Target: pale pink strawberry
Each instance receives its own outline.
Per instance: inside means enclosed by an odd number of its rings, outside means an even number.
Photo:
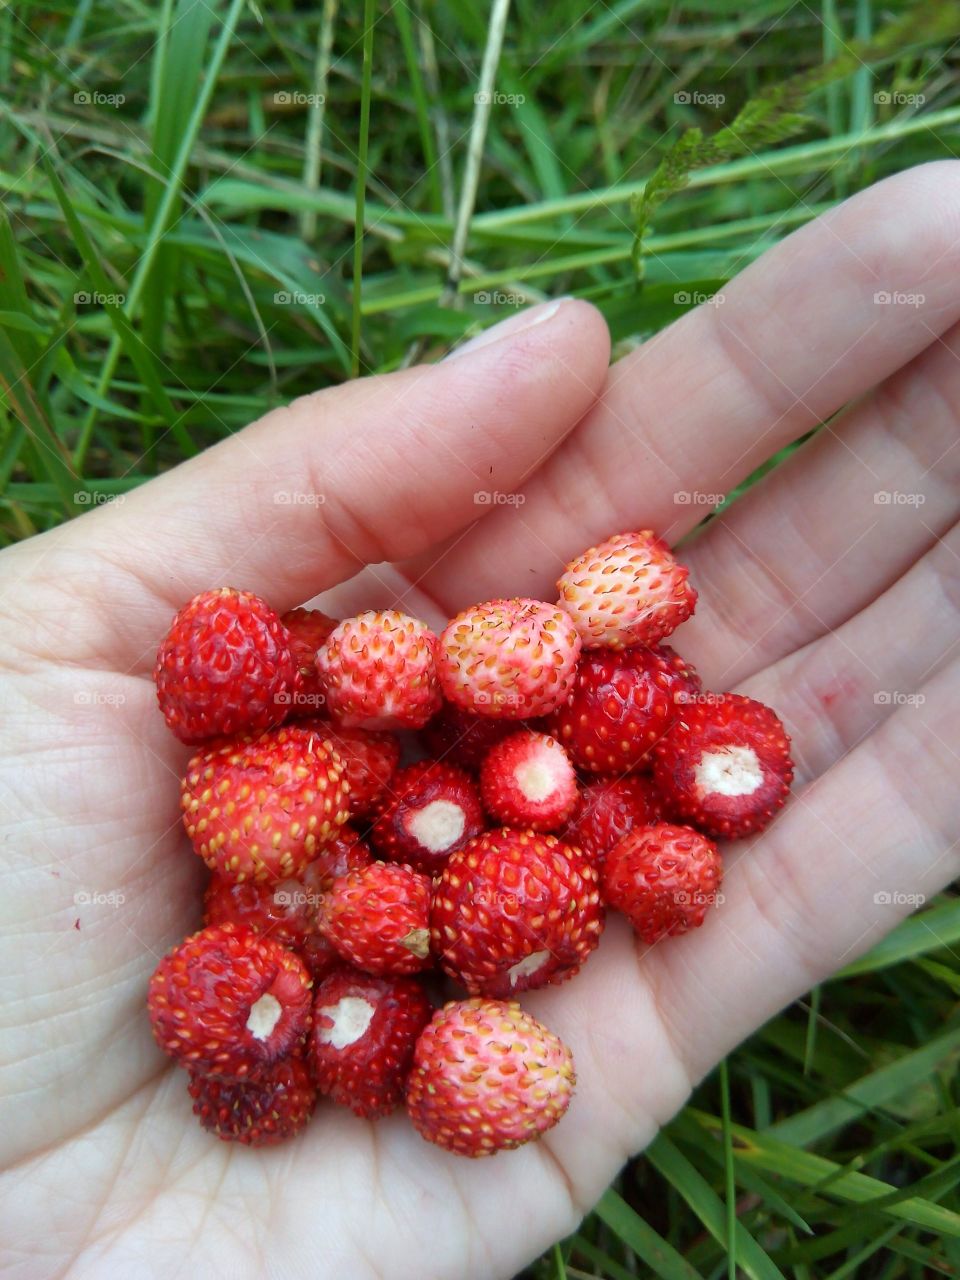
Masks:
[[[569,563],[557,583],[561,606],[572,616],[586,648],[624,648],[639,644],[654,644],[669,634],[693,613],[698,595],[688,581],[688,569],[677,562],[664,541],[650,531],[623,533],[589,549]]]
[[[378,730],[422,728],[442,705],[436,669],[437,638],[425,623],[396,611],[369,611],[344,620],[335,628],[317,654],[316,664],[327,699],[327,712],[340,727]]]
[[[580,638],[570,617],[560,608],[537,600],[517,598],[493,600],[464,610],[450,622],[440,637],[438,667],[443,693],[450,703],[478,715],[514,720],[547,715],[564,701],[571,690],[581,646]]]

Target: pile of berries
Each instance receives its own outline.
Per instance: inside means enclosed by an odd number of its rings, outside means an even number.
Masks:
[[[148,1003],[155,1039],[188,1073],[193,1108],[202,1125],[227,1141],[270,1145],[306,1126],[320,1094],[364,1117],[382,1117],[403,1104],[422,1137],[456,1153],[479,1157],[535,1139],[563,1116],[576,1083],[570,1050],[516,1002],[523,992],[572,978],[599,944],[606,906],[623,912],[646,945],[699,926],[716,898],[723,868],[716,842],[762,830],[784,802],[792,779],[788,737],[774,712],[746,696],[705,692],[694,669],[662,642],[696,607],[687,571],[652,532],[617,535],[573,560],[558,579],[559,603],[503,598],[466,608],[438,636],[423,622],[393,610],[337,620],[300,608],[281,617],[255,594],[227,588],[202,593],[180,610],[159,650],[155,675],[160,706],[171,732],[195,749],[181,787],[183,819],[192,846],[210,869],[203,926],[163,958],[150,982]]]

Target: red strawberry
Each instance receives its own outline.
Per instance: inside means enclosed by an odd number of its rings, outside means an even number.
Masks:
[[[689,827],[660,824],[649,827],[635,828],[608,852],[601,875],[604,902],[626,915],[642,940],[650,945],[666,935],[680,934],[702,925],[708,907],[717,901],[717,893],[722,877],[722,863],[715,844],[707,837]]]
[[[207,928],[186,939],[162,959],[149,983],[148,1008],[157,1044],[182,1065],[198,1073],[240,1080],[256,1073],[290,1052],[310,1024],[310,976],[298,958],[275,942],[242,925],[226,924]]]
[[[422,761],[399,770],[393,779],[388,794],[380,801],[370,838],[377,852],[394,861],[408,863],[423,874],[432,875],[440,872],[450,853],[485,828],[484,817],[477,788],[469,776],[461,770],[435,761]]]
[[[426,993],[415,979],[407,977],[378,978],[344,967],[326,978],[317,989],[313,1010],[313,1028],[309,1042],[309,1062],[319,1090],[364,1118],[387,1115],[401,1102],[417,1039],[431,1017],[432,1007]]]
[[[396,770],[400,759],[400,743],[393,734],[359,729],[348,729],[330,726],[316,726],[333,747],[343,766],[345,779],[349,786],[349,808],[353,818],[368,816],[377,800],[385,790]]]
[[[488,754],[480,773],[481,796],[486,810],[498,823],[541,831],[558,830],[570,815],[579,798],[575,771],[564,749],[550,736],[530,730],[522,730],[500,742]]]
[[[238,884],[216,874],[212,876],[205,894],[204,926],[232,922],[245,925],[299,954],[316,982],[340,963],[338,954],[318,930],[316,915],[319,904],[335,879],[371,862],[370,851],[354,830],[344,825],[333,841],[323,848],[297,879],[290,878],[271,883],[246,881]]]
[[[239,738],[215,744],[191,758],[180,790],[184,824],[195,849],[211,869],[233,880],[273,880],[298,876],[348,818],[347,791],[341,765],[318,731],[290,725],[252,737]]]
[[[667,646],[648,648],[642,646],[618,652],[604,650],[585,652],[578,666],[574,687],[567,701],[547,720],[547,729],[567,751],[576,765],[584,771],[619,775],[650,764],[650,751],[679,714],[679,705],[692,689],[699,689],[699,679],[693,669]]]
[[[281,621],[289,633],[291,649],[300,674],[300,687],[294,696],[290,712],[292,716],[310,715],[315,716],[323,714],[326,700],[325,692],[316,667],[316,654],[338,623],[320,610],[295,608],[282,616]]]
[[[586,649],[602,648],[621,649],[641,643],[651,645],[664,638],[693,613],[698,595],[688,582],[688,569],[677,562],[664,541],[650,531],[619,534],[577,556],[566,568],[557,584],[561,605],[573,617]]]
[[[576,1081],[571,1053],[561,1040],[513,1002],[475,999],[449,1003],[437,1012],[417,1042],[413,1067],[407,1085],[407,1110],[416,1129],[426,1139],[447,1150],[470,1157],[487,1156],[534,1140],[558,1122],[569,1105]]]
[[[564,980],[576,973],[598,942],[604,924],[596,871],[582,850],[560,843],[555,836],[506,828],[481,834],[451,856],[436,883],[431,914],[432,947],[444,970],[473,994],[507,996]]]
[[[183,743],[197,744],[218,736],[261,731],[282,721],[298,688],[297,666],[292,652],[290,636],[276,612],[256,595],[228,587],[198,594],[179,611],[159,648],[154,675],[159,704],[169,728]]]
[[[369,611],[339,623],[317,655],[317,668],[326,693],[329,715],[343,727],[374,729],[419,729],[440,709],[441,703],[436,667],[437,637],[423,622],[396,611]]]
[[[303,1058],[295,1054],[276,1062],[252,1079],[242,1081],[228,1081],[191,1073],[188,1090],[194,1100],[193,1111],[203,1127],[225,1141],[254,1146],[274,1145],[294,1136],[306,1126],[314,1110],[317,1092]]]
[[[657,746],[654,777],[670,811],[718,838],[734,838],[763,830],[786,800],[793,777],[793,766],[789,751],[790,740],[781,721],[771,709],[748,697],[730,693],[702,696],[701,700],[689,702],[668,734]]]
[[[318,910],[318,923],[323,934],[345,960],[364,971],[376,975],[413,973],[430,966],[429,942],[430,880],[406,865],[375,862],[334,881]]]
[[[562,836],[565,841],[579,845],[599,866],[610,848],[634,827],[652,825],[661,818],[661,801],[652,780],[646,775],[628,775],[621,778],[595,778],[584,785],[576,807]]]
[[[423,738],[432,756],[439,761],[477,772],[489,750],[499,741],[519,727],[515,721],[478,716],[448,703],[423,731]]]
[[[500,599],[473,606],[452,619],[440,637],[438,668],[444,695],[452,703],[474,714],[513,720],[546,715],[564,700],[571,689],[581,641],[572,621],[562,609],[531,599]]]

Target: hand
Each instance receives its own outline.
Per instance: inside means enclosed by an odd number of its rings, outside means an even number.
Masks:
[[[957,639],[956,408],[960,400],[960,165],[941,163],[900,175],[857,197],[774,248],[724,290],[724,303],[697,309],[607,371],[608,343],[600,315],[575,300],[527,312],[454,360],[331,389],[291,404],[125,499],[3,553],[4,710],[3,1037],[0,1232],[18,1274],[104,1276],[505,1277],[576,1224],[617,1170],[683,1103],[692,1084],[766,1017],[868,947],[905,912],[900,894],[933,894],[956,874],[959,696],[949,654]],[[617,530],[651,526],[675,542],[705,515],[704,495],[729,492],[769,456],[851,402],[854,406],[703,531],[686,553],[702,603],[675,640],[714,689],[739,689],[774,705],[793,734],[800,775],[789,806],[765,836],[730,847],[724,902],[699,931],[646,951],[612,918],[598,953],[574,982],[524,1000],[575,1052],[580,1088],[567,1118],[542,1143],[475,1163],[430,1148],[399,1115],[372,1126],[325,1105],[303,1138],[260,1152],[215,1142],[191,1118],[185,1076],[153,1046],[144,1006],[147,979],[163,951],[199,924],[200,861],[188,849],[178,819],[177,782],[188,754],[164,729],[150,677],[155,649],[177,606],[199,590],[227,583],[256,591],[282,610],[362,573],[335,597],[338,612],[392,603],[434,622],[490,594],[549,594],[567,556]],[[524,493],[524,505],[476,505],[476,492]],[[874,303],[877,292],[924,295],[920,305]]]

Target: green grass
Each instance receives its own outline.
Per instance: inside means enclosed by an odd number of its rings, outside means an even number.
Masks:
[[[0,68],[7,91],[0,109],[0,536],[6,543],[44,529],[179,462],[286,398],[351,376],[435,358],[472,328],[489,325],[523,300],[574,292],[602,308],[620,351],[654,333],[684,310],[683,294],[711,293],[776,240],[847,194],[907,165],[958,152],[960,95],[949,35],[900,42],[892,59],[834,80],[805,101],[802,129],[714,157],[656,209],[644,242],[642,291],[632,264],[638,195],[686,128],[712,136],[749,102],[795,73],[817,70],[897,17],[929,18],[928,6],[718,0],[710,6],[630,0],[583,7],[574,0],[514,0],[500,53],[487,37],[491,5],[365,0],[365,4],[170,0],[64,1],[0,7]],[[787,1010],[736,1051],[643,1157],[632,1163],[578,1232],[529,1269],[533,1277],[882,1277],[956,1275],[960,1268],[960,1129],[955,1082],[960,1046],[960,902],[945,896],[818,992]],[[485,58],[497,92],[472,176],[467,152]]]

